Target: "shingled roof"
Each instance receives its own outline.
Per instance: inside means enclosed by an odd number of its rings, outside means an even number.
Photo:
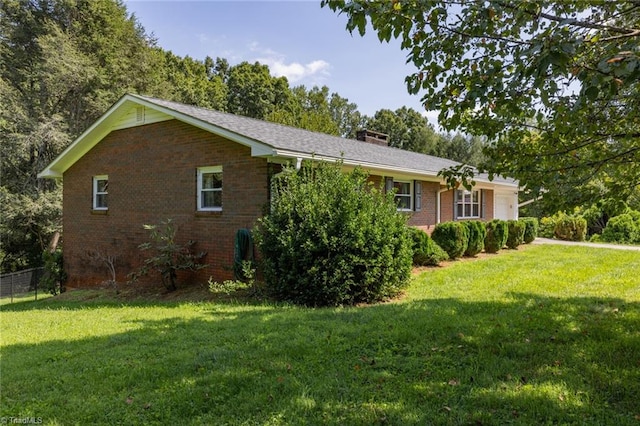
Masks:
[[[165,100],[145,96],[128,94],[122,98],[41,173],[41,177],[59,177],[68,166],[69,161],[64,161],[65,155],[74,158],[71,163],[85,153],[91,146],[80,149],[83,139],[100,139],[111,130],[107,125],[102,123],[121,106],[132,102],[157,110],[179,120],[185,121],[236,141],[252,146],[254,155],[268,156],[284,158],[311,158],[333,160],[342,159],[347,165],[360,165],[367,168],[392,172],[436,177],[439,171],[461,163],[450,160],[390,147],[319,133],[284,125]],[[518,187],[517,182],[511,179],[495,178],[494,183]],[[487,175],[479,175],[475,180],[488,182]],[[67,163],[56,167],[56,162]],[[100,132],[96,131],[101,127],[106,127]]]

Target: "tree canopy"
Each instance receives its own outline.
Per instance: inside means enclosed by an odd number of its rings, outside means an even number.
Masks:
[[[341,0],[323,0],[321,4],[348,16],[347,29],[364,35],[372,27],[382,42],[397,37],[417,71],[405,78],[409,93],[423,93],[422,101],[428,110],[440,110],[438,123],[446,129],[487,136],[490,142],[485,150],[488,160],[483,165],[490,173],[514,176],[535,193],[544,192],[546,200],[560,207],[604,196],[626,199],[640,184],[640,2],[562,1],[523,1],[395,0],[391,1]]]
[[[316,131],[353,138],[366,120],[355,104],[326,87],[291,87],[286,77],[274,77],[266,65],[246,62],[232,65],[224,58],[185,58],[162,49],[120,0],[0,0],[0,164],[2,175],[0,186],[0,268],[2,272],[37,266],[42,263],[41,256],[53,233],[61,230],[61,185],[54,181],[38,179],[36,175],[126,92],[138,93],[189,104],[281,123]],[[415,149],[410,144],[404,149]]]

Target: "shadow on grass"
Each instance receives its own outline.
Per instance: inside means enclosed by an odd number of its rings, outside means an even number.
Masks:
[[[37,416],[46,422],[186,424],[552,424],[637,424],[640,408],[640,305],[613,298],[552,298],[517,293],[507,302],[463,302],[452,299],[429,300],[346,309],[307,309],[269,306],[255,307],[200,305],[198,318],[124,319],[142,327],[128,332],[84,339],[6,346],[2,352],[2,416]],[[62,306],[59,313],[73,320],[73,312]],[[92,309],[93,305],[83,304],[82,309]],[[97,303],[95,308],[112,305]]]

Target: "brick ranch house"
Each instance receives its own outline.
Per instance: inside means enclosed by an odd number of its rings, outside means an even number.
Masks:
[[[370,173],[371,180],[397,192],[398,208],[409,215],[409,224],[430,232],[438,222],[471,219],[517,219],[518,182],[499,178],[489,181],[486,176],[479,176],[472,191],[447,189],[437,171],[459,163],[444,159],[388,147],[384,135],[365,131],[358,134],[363,141],[342,138],[173,102],[143,96],[126,94],[38,175],[44,178],[63,179],[63,218],[65,266],[71,286],[86,286],[98,284],[107,278],[104,269],[88,263],[87,252],[91,250],[117,257],[116,266],[118,280],[125,281],[127,273],[136,269],[144,258],[137,245],[148,240],[148,233],[142,226],[171,218],[176,225],[179,240],[197,240],[195,248],[208,253],[204,261],[211,266],[199,272],[197,278],[205,280],[210,276],[218,280],[231,278],[234,253],[234,237],[239,228],[252,228],[270,200],[270,178],[281,170],[283,164],[299,164],[303,160],[343,160],[345,169],[360,166]]]

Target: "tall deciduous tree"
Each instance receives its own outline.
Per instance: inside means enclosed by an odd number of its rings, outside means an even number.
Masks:
[[[434,130],[426,118],[417,111],[411,108],[402,107],[394,111],[384,109],[380,110],[375,113],[373,118],[368,119],[366,123],[367,128],[387,134],[389,137],[389,145],[395,147],[407,150],[429,154],[438,155],[438,145],[441,138]]]
[[[423,101],[427,109],[440,111],[439,122],[447,130],[460,129],[466,133],[487,135],[492,142],[486,151],[490,159],[485,166],[492,173],[512,175],[535,192],[546,191],[545,198],[561,206],[570,194],[596,178],[607,184],[607,195],[624,200],[640,183],[640,8],[639,1],[617,2],[573,1],[552,2],[535,0],[514,2],[499,0],[461,2],[452,0],[400,0],[371,2],[364,0],[323,0],[322,5],[348,15],[347,29],[364,35],[369,21],[381,41],[398,38],[417,70],[406,78],[409,93],[423,93]],[[579,197],[570,199],[579,203]]]
[[[126,91],[162,95],[160,73],[163,57],[134,17],[129,16],[122,2],[110,0],[3,0],[0,4],[0,165],[2,169],[0,196],[3,209],[0,219],[0,269],[4,271],[39,264],[41,252],[48,245],[50,235],[59,229],[61,214],[61,189],[55,182],[39,180],[35,175]]]
[[[272,77],[268,66],[256,62],[252,64],[247,62],[243,62],[229,68],[226,81],[228,89],[227,106],[229,112],[254,118],[263,119],[278,106],[286,105],[290,100],[291,94],[287,79],[283,77]]]

